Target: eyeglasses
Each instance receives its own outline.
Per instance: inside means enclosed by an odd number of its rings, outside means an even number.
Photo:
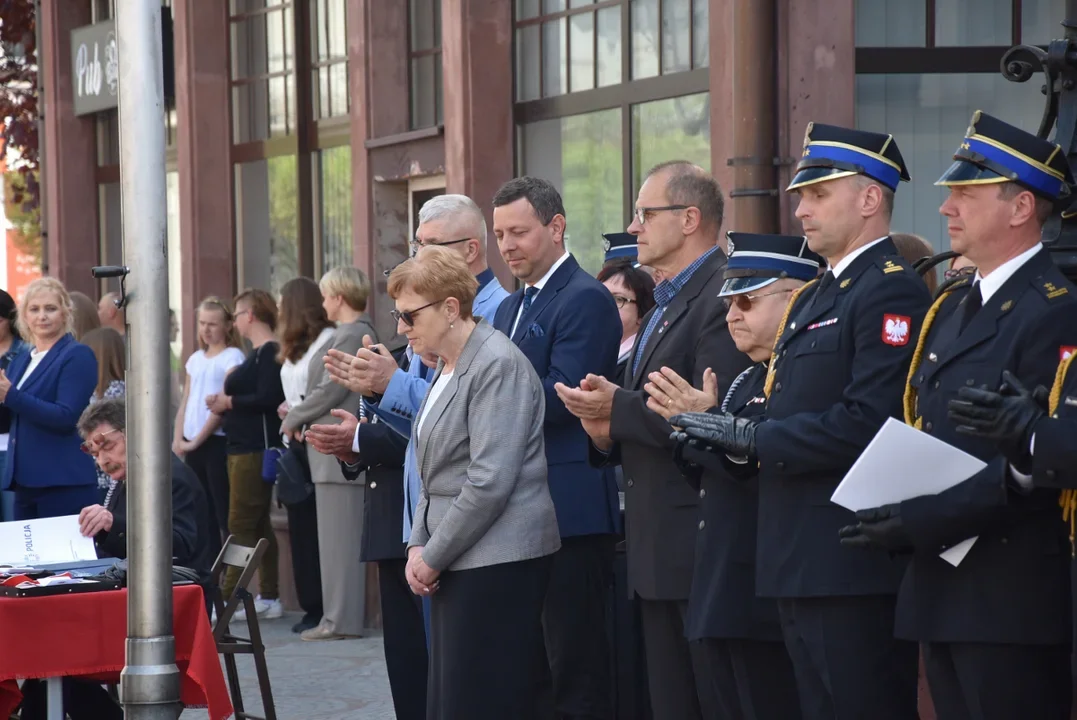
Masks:
[[[466,242],[474,238],[468,238],[461,239],[444,242],[430,242],[424,243],[416,239],[411,241],[411,245],[413,252],[417,252],[424,247],[435,246],[447,246]]]
[[[627,304],[633,304],[637,302],[636,300],[632,299],[623,296],[617,295],[613,295],[616,304],[619,309],[623,309]]]
[[[406,311],[401,311],[393,310],[389,312],[394,319],[398,323],[402,321],[409,327],[414,327],[414,320],[416,315],[422,310],[438,304],[444,300],[438,300],[412,310]]]
[[[106,448],[104,445],[106,436],[120,431],[115,428],[106,432],[93,435],[90,439],[80,444],[81,450],[92,457],[96,458],[100,451],[111,449],[112,443]]]
[[[791,293],[793,289],[784,289],[755,295],[749,294],[740,294],[729,297],[723,298],[727,312],[734,303],[741,312],[746,312],[750,311],[754,302],[760,299],[771,296],[781,294]]]
[[[976,268],[971,266],[965,266],[965,267],[954,269],[946,269],[943,274],[944,280],[951,280],[966,275],[972,275],[976,270]]]
[[[683,205],[669,205],[658,207],[638,207],[634,212],[635,217],[640,225],[644,225],[649,217],[655,213],[665,211],[675,211],[688,209],[691,206]]]

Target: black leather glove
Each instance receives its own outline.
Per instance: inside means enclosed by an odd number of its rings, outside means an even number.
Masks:
[[[1015,467],[1022,471],[1031,465],[1030,446],[1035,424],[1047,414],[1041,403],[1046,394],[1045,389],[1037,388],[1035,392],[1030,392],[1008,371],[1003,372],[1003,385],[998,392],[973,388],[960,388],[958,398],[950,401],[948,415],[951,421],[955,422],[959,433],[991,440]]]
[[[876,547],[895,552],[907,552],[913,550],[913,544],[904,526],[900,511],[900,504],[891,504],[875,508],[857,511],[855,515],[858,524],[845,527],[839,530],[840,544],[850,547],[870,548]]]
[[[755,431],[759,421],[752,418],[737,418],[729,414],[693,413],[682,413],[669,419],[670,424],[683,429],[682,435],[705,444],[707,450],[713,453],[726,453],[742,457],[754,458],[756,454],[755,449]]]

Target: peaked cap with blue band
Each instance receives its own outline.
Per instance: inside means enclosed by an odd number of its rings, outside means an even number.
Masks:
[[[724,283],[718,298],[746,293],[763,287],[783,278],[791,278],[807,281],[815,278],[824,262],[820,256],[810,250],[805,237],[780,235],[727,232],[730,254],[724,274]]]
[[[634,261],[638,255],[638,249],[637,238],[635,235],[625,232],[619,233],[609,233],[603,234],[605,255],[604,261],[607,261],[618,258],[629,258]]]
[[[900,152],[892,135],[883,134],[809,122],[805,135],[803,155],[797,166],[797,171],[786,191],[791,191],[804,186],[859,174],[872,178],[891,190],[895,192],[900,181],[909,181],[910,177]]]
[[[976,111],[963,141],[953,156],[954,162],[935,185],[952,186],[1014,182],[1048,200],[1055,201],[1069,194],[1069,187],[1074,181],[1066,156],[1060,146],[1002,121],[981,111]]]

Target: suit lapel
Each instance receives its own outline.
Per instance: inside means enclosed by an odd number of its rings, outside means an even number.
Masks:
[[[580,267],[577,262],[570,254],[565,261],[558,268],[539,292],[525,314],[521,316],[512,337],[513,342],[519,345],[530,325],[541,313],[568,282],[573,273]],[[524,294],[521,291],[521,302]]]
[[[23,386],[22,390],[26,391],[44,376],[49,367],[60,357],[65,353],[67,348],[74,340],[70,333],[63,337],[49,350]]]
[[[636,345],[629,358],[629,366],[632,370],[631,389],[639,389],[642,382],[642,370],[647,367],[661,340],[665,337],[687,310],[713,276],[724,268],[727,259],[721,248],[717,248],[714,252],[696,271],[685,285],[675,296],[657,323],[647,340],[647,344],[643,349],[639,362],[632,368],[632,362],[636,355],[638,344],[642,341],[643,329],[639,334]],[[650,322],[650,315],[641,327],[646,328]],[[659,308],[655,307],[651,313],[659,313]]]
[[[985,342],[997,334],[999,321],[1013,308],[1023,294],[1032,290],[1031,283],[1051,266],[1052,262],[1046,249],[1042,249],[1016,271],[991,297],[971,320],[968,325],[941,353],[936,371]],[[968,298],[967,294],[950,318],[946,330],[956,333],[965,310],[964,305]]]

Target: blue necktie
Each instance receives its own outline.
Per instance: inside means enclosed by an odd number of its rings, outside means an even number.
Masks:
[[[532,286],[525,289],[520,318],[522,318],[526,315],[534,299],[539,292],[538,288]]]

